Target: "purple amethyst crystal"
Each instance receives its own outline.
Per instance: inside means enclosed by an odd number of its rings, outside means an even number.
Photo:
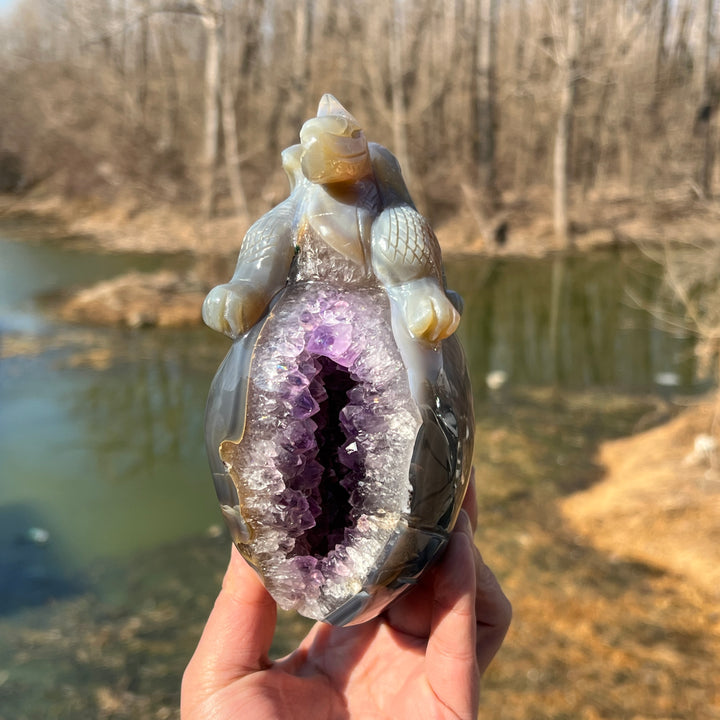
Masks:
[[[244,416],[241,433],[209,438],[209,449],[218,448],[222,468],[215,475],[228,522],[237,543],[261,574],[269,590],[284,607],[292,607],[309,616],[325,620],[352,598],[369,596],[367,582],[377,575],[403,534],[423,558],[444,545],[452,511],[459,481],[447,477],[453,459],[445,446],[444,491],[435,508],[435,518],[416,516],[420,498],[413,484],[422,463],[437,471],[417,441],[431,426],[444,447],[449,433],[438,419],[427,421],[428,409],[419,408],[412,394],[406,369],[391,330],[390,303],[382,289],[340,289],[318,282],[291,286],[263,322],[258,334],[237,340],[215,381],[208,410],[209,431],[216,430],[211,417]],[[397,564],[398,576],[381,588],[380,596],[392,596],[399,580],[412,581],[418,569],[416,564]],[[248,365],[240,374],[240,393],[230,377],[241,354]],[[342,308],[342,322],[334,322],[333,307]]]
[[[244,519],[254,530],[253,552],[265,569],[265,577],[301,577],[306,566],[327,580],[349,530],[355,530],[361,517],[364,530],[353,535],[357,552],[342,555],[346,582],[335,589],[336,594],[355,594],[356,577],[368,575],[377,556],[389,540],[399,520],[410,511],[409,465],[421,418],[409,392],[408,379],[389,326],[389,303],[382,292],[339,290],[325,284],[315,283],[297,287],[278,304],[263,325],[250,365],[245,430],[239,442],[223,441],[220,454],[236,484]],[[269,468],[283,477],[284,491],[264,490],[264,476]],[[278,553],[278,529],[282,529],[296,541],[287,554]],[[296,318],[303,318],[302,342],[288,342],[286,335],[296,336]],[[363,493],[363,487],[384,487],[380,497]],[[299,368],[313,368],[310,383]],[[336,322],[334,308],[339,307],[341,318],[352,322]],[[323,312],[312,312],[313,307],[324,307]],[[270,578],[268,586],[272,593],[274,581]],[[263,530],[271,523],[273,532]]]

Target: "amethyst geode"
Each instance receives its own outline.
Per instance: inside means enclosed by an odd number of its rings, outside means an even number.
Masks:
[[[342,626],[370,619],[412,584],[445,546],[466,490],[472,453],[472,400],[462,349],[453,334],[459,320],[459,299],[445,289],[437,239],[411,202],[395,159],[382,147],[367,143],[356,121],[332,96],[324,96],[317,115],[302,127],[300,144],[283,152],[283,163],[292,184],[289,198],[257,221],[246,234],[232,281],[211,291],[202,310],[207,323],[235,340],[212,385],[206,415],[207,450],[221,507],[234,541],[281,607]]]

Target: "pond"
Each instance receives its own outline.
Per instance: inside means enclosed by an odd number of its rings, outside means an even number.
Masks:
[[[215,358],[204,364],[191,352],[194,345],[207,346],[208,338],[200,339],[199,333],[135,333],[62,327],[50,321],[38,306],[37,295],[107,277],[132,268],[146,270],[178,262],[173,259],[103,255],[46,245],[3,241],[0,245],[0,516],[0,537],[3,545],[11,543],[33,526],[47,530],[51,539],[53,575],[71,575],[99,557],[123,555],[206,527],[214,520],[212,500],[203,492],[206,467],[200,442],[205,389]]]
[[[188,258],[103,254],[76,243],[18,241],[0,234],[0,617],[21,619],[30,607],[41,607],[51,599],[92,597],[96,612],[99,603],[146,603],[159,579],[184,577],[190,584],[212,584],[205,568],[189,579],[188,551],[219,524],[219,514],[205,460],[202,423],[207,387],[228,346],[226,340],[205,329],[136,331],[63,325],[46,313],[43,298],[72,286],[89,284],[131,269],[147,270],[188,264]],[[548,386],[571,390],[597,387],[609,393],[648,393],[659,389],[692,392],[707,388],[707,381],[696,376],[691,335],[663,328],[647,310],[661,302],[657,269],[635,252],[603,252],[588,256],[557,257],[545,260],[465,259],[447,263],[448,284],[464,296],[465,310],[460,333],[468,355],[478,410],[504,401],[497,380],[507,389]],[[2,696],[2,655],[0,651],[0,700]]]
[[[131,269],[147,270],[181,264],[187,259],[97,253],[71,245],[19,242],[3,238],[0,242],[0,337],[4,349],[0,367],[0,504],[2,541],[6,544],[29,527],[41,527],[51,533],[56,572],[74,572],[100,557],[130,555],[139,549],[200,532],[219,519],[208,480],[202,441],[202,417],[208,384],[227,347],[225,340],[202,328],[178,331],[133,331],[68,327],[51,321],[37,299],[47,293],[103,279]],[[464,296],[466,311],[460,328],[478,401],[485,397],[487,375],[500,370],[511,385],[598,386],[637,392],[650,391],[661,373],[688,389],[694,384],[693,340],[688,334],[666,332],[644,308],[657,303],[657,272],[636,253],[603,253],[590,257],[572,257],[549,260],[466,260],[447,263],[448,284]],[[20,337],[30,340],[31,349],[13,349]]]
[[[450,285],[458,289],[465,299],[467,312],[460,329],[477,393],[482,393],[487,375],[498,370],[507,374],[509,382],[518,385],[554,385],[561,388],[603,387],[632,392],[646,392],[663,383],[677,384],[687,391],[695,384],[694,340],[688,332],[676,328],[671,331],[655,318],[654,310],[667,309],[668,302],[661,290],[658,267],[636,252],[602,251],[591,255],[559,256],[545,260],[519,259],[476,260],[448,262],[447,273]]]

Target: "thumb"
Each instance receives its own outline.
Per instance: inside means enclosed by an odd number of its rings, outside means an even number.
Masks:
[[[233,546],[230,561],[221,590],[210,615],[195,653],[186,670],[183,680],[183,694],[206,697],[242,677],[271,666],[268,656],[274,632],[276,620],[276,604],[262,584],[256,573]]]
[[[475,574],[471,524],[466,512],[461,510],[455,530],[451,534],[450,541],[435,575],[432,626],[426,653],[426,666],[429,682],[436,696],[459,717],[465,718],[476,717],[479,700],[479,674],[476,656],[476,623],[474,602]]]

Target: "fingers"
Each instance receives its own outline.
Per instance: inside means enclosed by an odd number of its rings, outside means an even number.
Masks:
[[[493,573],[484,562],[477,547],[473,544],[473,551],[475,563],[476,591],[476,616],[478,625],[477,644],[477,656],[480,672],[484,673],[503,641],[511,622],[512,612],[511,604],[505,595]],[[470,481],[462,507],[470,518],[473,535],[477,528],[477,517],[475,471],[474,466],[471,471]]]
[[[276,605],[251,567],[244,560],[233,546],[229,566],[224,579],[222,589],[215,603],[195,653],[186,670],[183,680],[183,695],[198,698],[204,698],[235,680],[248,674],[271,666],[268,656],[274,632],[276,620]]]
[[[475,608],[477,623],[477,657],[480,673],[482,675],[501,646],[510,624],[512,615],[511,604],[503,592],[499,583],[490,569],[484,562],[477,548],[473,543],[476,585]],[[477,517],[475,471],[474,466],[471,471],[470,482],[462,506],[470,519],[473,535],[477,528]]]
[[[476,646],[476,655],[480,674],[483,674],[501,646],[510,625],[512,614],[512,608],[499,583],[490,569],[483,561],[478,549],[474,548],[476,586],[475,609],[477,623]]]
[[[479,681],[503,642],[511,621],[512,609],[497,580],[483,560],[473,541],[473,530],[466,512],[461,511],[445,555],[434,579],[435,596],[426,658],[428,679],[437,697],[461,717],[475,717],[479,698]]]
[[[409,589],[404,595],[394,602],[385,610],[384,615],[390,627],[399,632],[417,638],[425,639],[429,636],[431,628],[431,620],[434,592],[434,574],[440,571],[439,569],[445,558],[441,558],[440,564],[430,569],[428,573],[424,574],[417,585]]]
[[[479,676],[476,658],[475,583],[475,563],[470,522],[465,512],[461,511],[440,568],[435,577],[431,630],[426,653],[426,672],[429,683],[436,697],[459,717],[475,718],[479,701]]]
[[[424,575],[419,584],[392,604],[384,613],[390,626],[396,630],[417,637],[428,637],[430,630],[430,621],[432,601],[434,594],[434,586],[433,575],[440,571],[439,566],[435,566],[429,572]],[[477,514],[475,476],[474,466],[471,471],[469,484],[461,507],[469,517],[473,533],[477,526]],[[440,564],[446,561],[441,559]]]

